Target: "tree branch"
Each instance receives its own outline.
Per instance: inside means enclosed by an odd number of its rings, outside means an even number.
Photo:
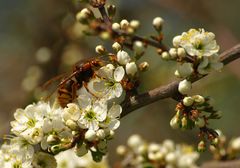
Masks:
[[[123,105],[123,111],[121,115],[121,117],[123,117],[135,110],[152,103],[159,100],[167,98],[172,98],[176,100],[178,100],[181,95],[178,91],[178,85],[180,81],[175,81],[171,83],[164,86],[160,86],[160,87],[154,89],[142,94],[135,96],[131,97],[129,101],[125,102]],[[220,60],[224,63],[222,64],[226,65],[239,58],[240,58],[240,44],[237,45],[227,50],[220,55]],[[192,82],[195,82],[201,79],[203,77],[199,77],[195,79],[194,78]]]

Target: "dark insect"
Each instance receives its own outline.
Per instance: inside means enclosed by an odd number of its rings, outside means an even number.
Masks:
[[[73,66],[73,69],[71,74],[64,78],[62,78],[63,75],[58,76],[48,81],[45,85],[49,85],[53,81],[60,79],[59,78],[63,80],[60,83],[57,88],[57,100],[61,107],[66,107],[68,103],[70,103],[74,101],[77,97],[77,92],[81,87],[85,87],[87,91],[91,93],[88,88],[88,82],[93,78],[97,76],[96,71],[100,68],[106,64],[106,62],[103,57],[99,57],[95,58],[83,60],[82,60],[77,63]],[[113,57],[115,56],[110,56],[106,58],[108,58],[108,62],[112,61],[113,62],[115,58]]]
[[[79,63],[74,66],[72,74],[68,77],[62,80],[60,84],[58,85],[57,94],[58,94],[57,97],[58,101],[61,106],[62,107],[66,107],[67,104],[73,102],[76,98],[76,91],[82,87],[83,86],[88,90],[87,84],[91,78],[92,78],[96,75],[95,73],[96,69],[98,69],[104,65],[104,63],[102,60],[98,59],[93,59],[91,60],[85,61],[81,63]]]

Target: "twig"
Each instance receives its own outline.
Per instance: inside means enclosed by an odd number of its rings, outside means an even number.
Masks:
[[[102,18],[104,22],[107,26],[101,28],[105,28],[105,30],[109,30],[111,32],[116,36],[119,37],[123,36],[125,37],[129,37],[133,43],[135,41],[140,41],[148,45],[152,46],[156,48],[161,49],[164,51],[168,50],[168,47],[167,47],[163,44],[160,42],[156,41],[146,38],[140,36],[135,34],[130,34],[124,31],[118,30],[112,30],[112,24],[110,19],[108,15],[104,6],[102,6],[98,8],[98,9],[101,14]],[[129,44],[125,43],[122,44],[127,45],[125,46],[129,47]]]
[[[135,110],[152,103],[159,100],[167,98],[172,98],[176,100],[177,100],[180,95],[181,95],[178,91],[178,87],[179,81],[175,81],[167,85],[159,87],[142,94],[135,96],[131,97],[128,101],[123,104],[123,111],[121,117],[123,117]],[[224,65],[226,65],[239,58],[240,58],[240,44],[237,45],[224,52],[220,55],[221,61],[222,61]],[[195,79],[192,81],[194,82],[199,80],[203,77],[199,77]]]

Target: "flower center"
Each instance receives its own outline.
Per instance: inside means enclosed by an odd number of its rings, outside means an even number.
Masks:
[[[106,87],[113,87],[115,83],[112,81],[110,81],[106,83]]]
[[[27,123],[28,126],[30,127],[34,127],[36,122],[35,121],[34,119],[29,119]]]
[[[92,120],[96,118],[96,114],[94,113],[95,112],[91,110],[87,112],[85,116],[86,119],[91,120]]]

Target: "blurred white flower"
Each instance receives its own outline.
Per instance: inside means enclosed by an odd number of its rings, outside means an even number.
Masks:
[[[1,153],[0,159],[1,163],[0,164],[1,168],[13,168],[17,167],[32,168],[32,166],[31,165],[34,152],[34,148],[30,144],[29,145],[25,139],[18,137],[14,137],[16,138],[12,138],[8,144],[7,143],[2,145],[0,149],[0,155]]]
[[[240,137],[238,137],[234,139],[230,142],[230,147],[235,151],[240,151]]]
[[[28,142],[32,144],[36,144],[40,142],[42,140],[43,136],[43,132],[42,128],[43,126],[44,118],[51,110],[49,103],[41,102],[36,103],[38,104],[33,104],[29,105],[24,109],[17,109],[15,113],[14,114],[15,121],[12,121],[11,124],[12,128],[11,131],[16,135],[25,138]]]
[[[34,155],[33,159],[32,164],[34,168],[55,168],[57,167],[57,163],[56,160],[53,155],[51,155],[47,153],[41,152],[39,152],[35,154]]]
[[[211,56],[219,51],[219,47],[216,42],[215,37],[215,35],[211,32],[205,32],[205,30],[203,29],[195,30],[197,29],[191,29],[187,32],[183,32],[181,36],[177,36],[173,41],[175,46],[180,46],[184,48],[188,54],[192,56],[196,56],[200,57],[207,56],[207,57]]]
[[[78,157],[72,149],[59,153],[58,155],[55,156],[55,157],[57,161],[57,168],[75,168],[79,167],[92,168],[107,168],[109,167],[107,162],[107,158],[104,157],[102,161],[98,163],[97,163],[93,161],[90,153],[87,154],[81,157]]]

